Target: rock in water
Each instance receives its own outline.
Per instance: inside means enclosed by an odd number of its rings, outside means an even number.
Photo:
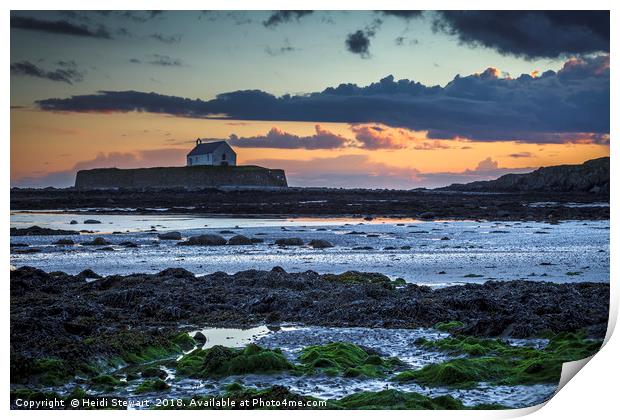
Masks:
[[[301,246],[305,244],[301,238],[280,238],[282,239],[277,239],[275,242],[276,245],[283,246]]]
[[[320,249],[329,248],[334,246],[333,244],[326,240],[320,239],[314,239],[309,242],[309,245],[314,248]]]
[[[94,219],[87,219],[82,223],[87,224],[101,224],[101,221]]]
[[[27,228],[10,228],[10,236],[41,236],[64,235],[77,235],[80,233],[76,231],[59,229],[43,228],[35,225]]]
[[[54,242],[55,245],[74,245],[74,241],[70,239],[66,238],[62,238]]]
[[[188,245],[211,246],[217,246],[226,245],[227,242],[226,239],[219,235],[211,234],[203,234],[205,235],[192,236],[186,241],[178,243],[178,245]]]
[[[182,236],[180,232],[174,231],[173,232],[169,232],[163,233],[157,235],[160,240],[181,240]]]
[[[90,242],[86,242],[82,244],[84,245],[101,246],[105,245],[109,245],[110,243],[102,237],[96,237]]]
[[[252,245],[254,242],[249,238],[243,235],[235,235],[228,240],[228,245]]]
[[[194,339],[200,346],[201,348],[207,341],[207,337],[201,332],[199,331],[195,333],[193,337]]]

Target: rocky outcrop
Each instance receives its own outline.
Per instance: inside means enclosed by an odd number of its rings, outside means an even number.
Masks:
[[[279,169],[271,169],[254,166],[192,166],[190,167],[167,167],[128,169],[104,168],[78,171],[75,184],[75,188],[79,190],[118,189],[129,189],[134,190],[172,188],[181,188],[189,190],[200,189],[212,187],[246,187],[261,188],[288,187],[284,171]]]
[[[563,165],[547,167],[543,167],[530,173],[522,174],[508,174],[491,181],[481,181],[464,184],[453,184],[440,190],[479,192],[530,192],[534,191],[557,192],[586,192],[601,195],[609,195],[610,187],[610,157],[605,157],[587,161],[579,165]]]
[[[70,230],[44,228],[37,226],[33,226],[26,228],[10,228],[10,236],[43,236],[66,235],[79,235],[79,232]]]

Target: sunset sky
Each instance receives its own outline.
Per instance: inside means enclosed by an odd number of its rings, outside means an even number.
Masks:
[[[505,173],[530,171],[541,166],[574,163],[609,155],[609,12],[336,12],[241,12],[96,12],[23,12],[11,12],[11,186],[71,186],[77,170],[98,167],[182,166],[196,138],[227,140],[236,149],[239,163],[285,169],[291,186],[417,188],[495,178]]]

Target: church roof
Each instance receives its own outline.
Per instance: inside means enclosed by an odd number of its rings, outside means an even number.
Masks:
[[[213,141],[215,142],[202,143],[198,144],[189,152],[188,156],[201,155],[212,153],[219,147],[223,145],[227,145],[226,141]]]

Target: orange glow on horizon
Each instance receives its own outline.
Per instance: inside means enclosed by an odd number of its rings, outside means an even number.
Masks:
[[[14,182],[21,178],[41,176],[60,171],[69,171],[80,165],[104,163],[109,165],[180,166],[185,164],[184,155],[191,149],[196,138],[227,138],[232,134],[242,137],[263,136],[273,128],[300,136],[316,135],[315,122],[246,121],[182,118],[145,113],[99,114],[52,113],[28,109],[11,109],[11,177]],[[248,148],[236,148],[239,164],[286,161],[318,162],[314,170],[320,173],[329,160],[341,156],[364,156],[368,162],[381,165],[387,171],[406,171],[428,173],[461,172],[475,169],[480,162],[490,157],[502,168],[528,168],[581,162],[594,158],[609,155],[609,135],[606,144],[594,143],[595,137],[589,133],[563,144],[539,144],[509,141],[480,142],[463,139],[427,139],[426,133],[374,124],[321,123],[320,129],[350,139],[352,144],[340,149],[322,150]],[[363,143],[360,139],[381,147],[374,150],[360,147]],[[368,171],[372,174],[373,169],[369,166]]]

